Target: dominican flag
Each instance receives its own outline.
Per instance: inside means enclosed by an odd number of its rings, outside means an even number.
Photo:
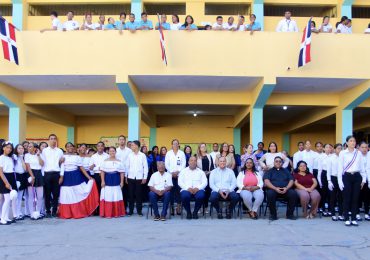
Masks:
[[[15,63],[19,66],[17,49],[16,45],[16,41],[15,26],[12,24],[7,22],[4,18],[0,16],[0,39],[2,43],[3,50],[4,56],[5,59]]]
[[[158,18],[159,27],[160,39],[160,43],[162,55],[162,60],[165,64],[167,67],[167,60],[165,48],[165,43],[163,31],[161,25],[160,17],[159,14],[157,14]]]
[[[311,22],[312,18],[310,18],[307,25],[304,30],[303,33],[303,35],[301,43],[301,47],[299,56],[298,67],[301,67],[305,65],[311,61],[311,53],[310,55],[311,47]]]

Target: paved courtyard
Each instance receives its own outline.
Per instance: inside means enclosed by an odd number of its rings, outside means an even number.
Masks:
[[[313,260],[318,259],[370,259],[370,222],[361,222],[359,227],[345,227],[342,222],[333,223],[329,218],[310,220],[300,219],[296,221],[287,220],[282,218],[274,222],[270,222],[266,219],[261,219],[256,221],[248,219],[223,220],[211,219],[188,220],[177,217],[165,222],[155,222],[144,217],[133,216],[116,219],[102,219],[98,216],[79,220],[48,219],[37,221],[26,220],[9,226],[1,226],[0,230],[2,239],[0,250],[0,260],[17,259],[51,259],[55,260],[84,259],[208,259],[305,259]]]

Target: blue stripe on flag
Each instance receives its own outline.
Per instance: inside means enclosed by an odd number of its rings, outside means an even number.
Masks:
[[[7,35],[6,32],[5,19],[1,17],[0,18],[0,33],[5,36]]]
[[[12,45],[12,47],[11,45],[12,49],[14,60],[17,65],[19,65],[18,58],[17,48],[16,47]]]
[[[299,55],[299,60],[298,67],[304,66],[303,65],[303,53],[304,49],[301,49]]]

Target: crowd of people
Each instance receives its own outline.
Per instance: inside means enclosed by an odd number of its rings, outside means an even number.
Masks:
[[[88,217],[93,214],[108,218],[134,215],[136,206],[136,214],[143,216],[143,202],[148,200],[154,212],[154,220],[165,221],[168,215],[181,215],[184,208],[188,219],[198,219],[199,210],[203,207],[203,214],[213,207],[217,213],[217,217],[231,219],[238,203],[242,203],[251,219],[259,219],[258,211],[265,200],[269,208],[271,221],[277,220],[276,200],[280,198],[287,202],[286,218],[295,220],[294,210],[299,204],[302,208],[303,218],[310,219],[315,218],[318,213],[330,217],[334,221],[345,221],[345,226],[358,226],[358,221],[363,219],[360,213],[364,211],[364,219],[370,221],[369,209],[370,199],[370,147],[365,141],[358,144],[353,136],[349,136],[344,144],[324,144],[317,142],[313,151],[309,140],[298,143],[298,150],[291,158],[285,151],[279,152],[277,144],[271,141],[266,152],[261,141],[256,150],[251,143],[244,146],[242,156],[236,153],[234,145],[213,143],[212,152],[208,152],[206,143],[199,143],[196,153],[187,145],[181,151],[179,141],[175,138],[171,143],[171,149],[155,146],[150,150],[138,141],[126,142],[126,137],[122,135],[118,138],[119,147],[105,147],[104,142],[97,142],[96,149],[88,148],[86,144],[75,145],[68,141],[63,150],[57,147],[57,136],[51,133],[48,142],[35,143],[26,141],[13,147],[11,142],[1,140],[0,173],[0,225],[8,225],[27,218],[37,219],[58,217],[64,219]],[[220,202],[228,203],[225,210],[220,206]],[[158,201],[162,201],[162,209],[159,213]],[[192,210],[191,201],[195,202]]]
[[[160,28],[163,30],[188,30],[190,31],[199,29],[191,15],[186,16],[184,23],[180,23],[179,16],[175,14],[172,15],[172,23],[167,22],[167,15],[163,14],[160,17],[160,21],[156,22],[154,26],[152,21],[148,20],[148,14],[145,12],[141,13],[141,21],[136,21],[135,14],[130,13],[127,21],[127,16],[125,12],[121,12],[117,20],[112,17],[107,18],[107,24],[105,15],[100,15],[96,23],[93,22],[93,18],[91,14],[86,14],[81,25],[75,20],[73,11],[67,12],[67,20],[63,24],[59,19],[56,11],[51,12],[52,27],[50,28],[41,30],[41,32],[58,30],[61,31],[86,30],[118,30],[122,33],[122,30],[128,30],[133,32],[137,30],[151,30]],[[236,22],[233,16],[229,16],[226,23],[222,16],[217,16],[215,24],[208,23],[201,29],[208,30],[241,31],[248,31],[252,33],[255,31],[261,31],[262,28],[260,23],[256,21],[257,17],[254,13],[249,16],[249,22],[245,22],[245,16],[239,15]],[[352,21],[347,16],[343,16],[340,21],[336,23],[334,28],[330,23],[330,16],[325,16],[320,26],[316,28],[316,22],[312,20],[311,25],[312,32],[319,33],[337,33],[348,34],[352,33]],[[278,24],[276,28],[276,32],[298,32],[298,27],[296,21],[292,19],[290,11],[285,11],[285,17]],[[370,22],[368,26],[365,30],[365,34],[370,34]]]

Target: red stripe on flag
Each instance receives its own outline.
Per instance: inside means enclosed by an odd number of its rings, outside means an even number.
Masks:
[[[2,39],[2,44],[4,56],[5,59],[10,61],[10,57],[9,50],[8,42],[7,42],[3,40]]]
[[[10,37],[13,41],[17,41],[16,40],[15,28],[13,24],[9,23],[9,31]]]
[[[310,50],[311,44],[307,44],[309,45],[306,45],[306,63],[310,62],[311,61]]]

